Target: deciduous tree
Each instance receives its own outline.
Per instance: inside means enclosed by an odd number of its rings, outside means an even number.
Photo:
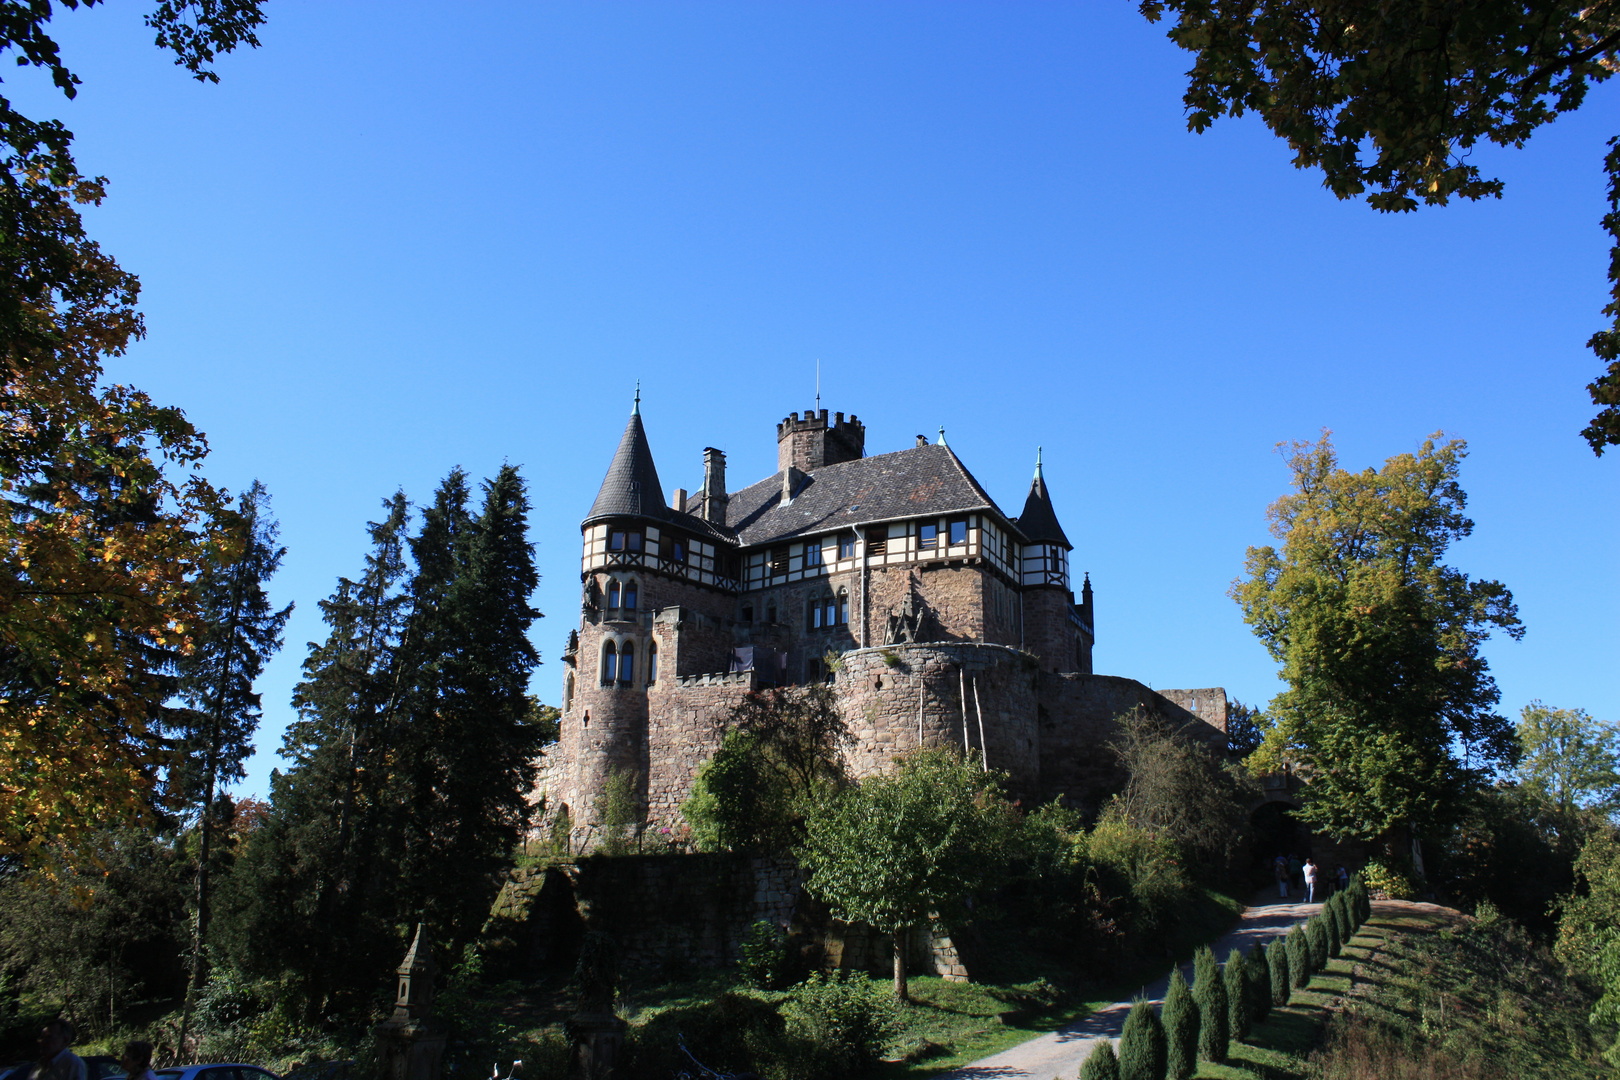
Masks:
[[[1473,149],[1483,141],[1520,148],[1538,128],[1584,104],[1589,87],[1612,76],[1620,59],[1620,7],[1580,0],[1529,5],[1501,0],[1355,0],[1327,4],[1316,0],[1270,0],[1241,4],[1217,4],[1199,0],[1141,0],[1141,11],[1152,21],[1172,12],[1171,41],[1197,55],[1184,99],[1190,130],[1202,132],[1223,116],[1253,112],[1294,150],[1296,168],[1321,168],[1326,187],[1342,200],[1365,194],[1374,210],[1400,212],[1461,199],[1500,198],[1503,182],[1483,175]],[[1615,240],[1608,274],[1614,291],[1604,313],[1613,323],[1588,341],[1606,368],[1587,389],[1600,411],[1582,433],[1597,454],[1620,441],[1620,142],[1614,138],[1604,162],[1610,204],[1601,225]]]
[[[1592,809],[1608,816],[1620,808],[1620,731],[1613,725],[1600,722],[1581,709],[1551,709],[1536,700],[1523,708],[1516,730],[1522,754],[1516,774],[1525,792],[1566,820],[1579,809]]]

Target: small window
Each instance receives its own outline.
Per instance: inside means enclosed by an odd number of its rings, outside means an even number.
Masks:
[[[754,620],[754,611],[752,605],[743,605],[741,613],[741,619],[744,624],[752,624]]]
[[[839,625],[847,626],[849,619],[849,601],[847,591],[841,590],[838,599],[838,621]]]
[[[611,551],[624,551],[626,543],[626,534],[621,531],[614,531],[609,533],[609,538],[608,549]]]
[[[672,538],[670,543],[671,553],[671,558],[678,563],[685,563],[687,557],[684,543],[679,538]]]
[[[626,533],[626,546],[629,551],[638,552],[642,549],[642,534],[638,532]]]
[[[617,677],[617,663],[618,659],[616,647],[613,642],[608,641],[603,648],[601,667],[601,681],[604,686],[613,684]]]
[[[774,602],[767,605],[766,612],[766,623],[774,625],[777,621],[777,608]]]
[[[626,613],[633,613],[637,607],[638,588],[636,583],[633,581],[625,584],[623,591],[623,608]]]
[[[807,629],[814,630],[821,628],[823,613],[821,604],[816,601],[811,601],[807,607]]]
[[[805,553],[804,562],[806,569],[819,567],[823,564],[821,543],[817,540],[809,542],[805,545]]]
[[[571,706],[574,695],[575,687],[575,676],[570,672],[566,677],[565,682],[565,692],[564,711],[567,711]]]
[[[882,556],[886,554],[887,540],[886,530],[880,528],[868,534],[866,544],[867,553],[871,556]]]
[[[788,571],[788,548],[772,549],[770,557],[771,561],[771,567],[770,571],[772,576],[784,576]]]
[[[852,534],[840,536],[838,540],[838,559],[844,559],[854,558],[855,553],[856,537]]]
[[[919,529],[919,547],[925,550],[934,549],[937,545],[938,528],[936,524],[922,524]]]
[[[656,682],[658,675],[658,649],[655,641],[648,644],[648,664],[647,683],[650,687]]]
[[[607,608],[617,610],[621,604],[621,584],[616,580],[612,580],[609,584],[607,594]]]
[[[967,543],[967,522],[964,518],[949,522],[949,543],[953,546]]]
[[[632,645],[626,642],[619,659],[619,683],[623,686],[629,686],[634,680],[634,654]]]

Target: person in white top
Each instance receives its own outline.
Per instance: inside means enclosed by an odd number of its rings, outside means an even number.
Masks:
[[[150,1067],[153,1054],[153,1044],[146,1041],[131,1041],[126,1043],[120,1062],[127,1075],[127,1080],[157,1080]]]
[[[1307,858],[1303,871],[1308,903],[1318,903],[1317,890],[1318,869],[1313,859]]]
[[[76,1035],[74,1025],[64,1018],[57,1018],[47,1023],[39,1034],[40,1055],[37,1064],[30,1074],[30,1080],[86,1080],[87,1072],[85,1063],[69,1049]]]

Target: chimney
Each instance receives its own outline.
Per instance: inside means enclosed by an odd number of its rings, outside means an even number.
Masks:
[[[928,445],[928,441],[926,436],[922,434],[917,434],[915,437],[915,447],[922,447]]]
[[[791,465],[782,471],[782,488],[780,504],[785,505],[790,503],[795,493],[801,486],[806,474],[799,469]]]
[[[687,492],[684,488],[676,488],[673,492],[671,502],[672,508],[680,512],[686,512]]]
[[[726,507],[729,500],[725,484],[725,454],[712,446],[704,449],[704,475],[702,495],[702,515],[705,520],[718,525],[725,525]]]

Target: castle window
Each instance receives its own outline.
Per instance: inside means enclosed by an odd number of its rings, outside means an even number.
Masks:
[[[813,540],[806,543],[804,561],[806,569],[817,568],[823,564],[821,544],[819,540]]]
[[[642,534],[638,532],[631,532],[626,534],[626,545],[628,550],[634,552],[639,552],[642,548]]]
[[[811,600],[807,606],[806,619],[808,630],[815,630],[821,628],[823,613],[821,601]]]
[[[838,596],[837,601],[838,624],[847,626],[849,619],[849,600],[847,590],[841,589]]]
[[[919,547],[927,551],[935,548],[937,544],[938,528],[937,524],[930,523],[919,526]]]
[[[788,562],[789,558],[788,549],[784,547],[771,550],[770,556],[770,572],[772,576],[785,576],[788,571]]]
[[[608,542],[608,550],[613,551],[624,551],[626,544],[626,534],[621,531],[610,531]]]
[[[777,621],[777,608],[774,601],[767,605],[766,610],[766,623],[774,625]]]
[[[754,608],[750,605],[743,605],[741,612],[741,620],[746,624],[752,624],[754,620]]]
[[[855,554],[856,537],[852,534],[838,537],[838,559],[845,559],[853,558]]]
[[[677,563],[685,563],[686,559],[685,545],[679,538],[671,537],[669,541],[670,558]]]
[[[963,544],[967,542],[968,523],[964,518],[949,522],[949,543],[953,546]]]
[[[575,677],[571,671],[565,678],[564,711],[566,712],[571,706],[574,695],[575,685]]]
[[[618,670],[618,656],[616,646],[612,641],[607,641],[603,647],[601,666],[601,682],[603,686],[610,686],[616,681]]]
[[[648,669],[646,683],[650,686],[656,683],[658,675],[658,649],[656,641],[649,643],[648,652]]]
[[[611,580],[608,587],[607,594],[607,608],[615,611],[621,606],[621,584],[616,580]]]
[[[636,582],[632,581],[625,584],[623,590],[623,608],[626,614],[634,613],[637,607],[638,589]]]
[[[866,544],[867,553],[871,556],[885,556],[887,545],[887,532],[885,528],[879,527],[868,533]]]
[[[633,683],[634,675],[635,657],[632,644],[626,642],[619,656],[619,686],[629,686]]]

